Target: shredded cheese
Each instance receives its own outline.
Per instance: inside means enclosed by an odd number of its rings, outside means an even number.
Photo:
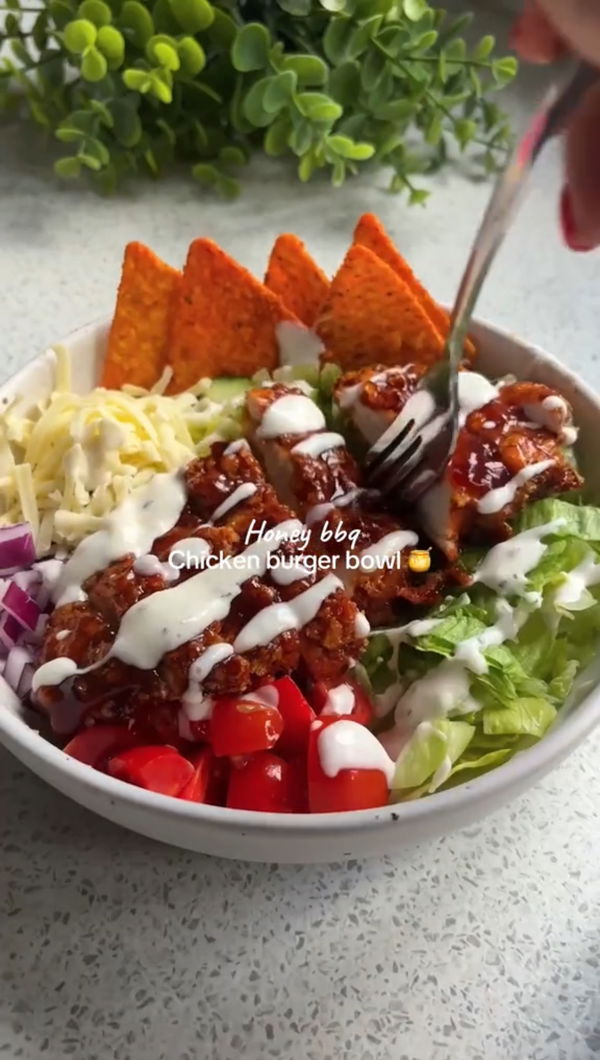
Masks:
[[[56,366],[53,392],[33,408],[27,406],[26,395],[10,402],[0,413],[0,526],[26,521],[32,525],[39,556],[58,546],[73,546],[100,526],[104,517],[156,473],[173,470],[206,453],[214,440],[229,441],[242,435],[236,402],[215,403],[204,396],[208,381],[202,380],[191,389],[173,397],[165,394],[172,372],[168,367],[150,391],[128,386],[119,391],[97,388],[84,395],[72,393],[70,353],[64,347],[55,347]]]

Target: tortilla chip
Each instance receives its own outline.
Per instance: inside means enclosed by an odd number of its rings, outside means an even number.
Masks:
[[[175,294],[181,281],[181,273],[165,263],[143,244],[134,242],[126,246],[116,306],[108,340],[108,346],[101,378],[101,386],[118,389],[126,383],[149,388],[158,380],[165,365],[170,316]]]
[[[355,228],[353,242],[370,250],[396,273],[409,288],[438,332],[445,337],[449,329],[449,314],[433,299],[414,274],[411,268],[395,246],[376,215],[368,213],[361,216]],[[475,348],[471,340],[467,339],[465,343],[465,354],[472,359],[475,353]]]
[[[270,291],[249,272],[226,254],[211,240],[202,238],[194,241],[189,249],[180,289],[174,309],[169,344],[169,360],[174,373],[168,392],[177,392],[195,384],[201,377],[236,376],[249,377],[261,368],[274,369],[280,359],[275,327],[283,320],[298,321],[275,294]]]
[[[443,340],[406,283],[384,262],[363,245],[352,245],[332,282],[330,292],[315,323],[315,329],[328,350],[324,359],[333,361],[347,371],[376,363],[394,365],[415,362],[428,364],[439,358],[443,348]]]
[[[265,278],[265,285],[275,294],[279,296],[288,309],[294,313],[298,319],[308,327],[312,327],[319,310],[327,295],[330,285],[328,278],[309,254],[303,242],[293,234],[281,234],[276,240],[271,253]]]

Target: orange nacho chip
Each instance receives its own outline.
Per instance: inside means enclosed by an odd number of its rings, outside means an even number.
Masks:
[[[449,314],[430,295],[417,278],[404,258],[397,249],[375,214],[367,213],[360,217],[355,228],[353,240],[354,244],[362,245],[371,251],[395,272],[409,288],[438,332],[445,337],[449,328]],[[467,339],[465,343],[465,353],[470,357],[474,357],[475,349],[471,340]]]
[[[352,245],[332,282],[330,292],[315,323],[315,329],[327,349],[326,359],[336,361],[345,371],[376,363],[393,365],[411,362],[430,363],[439,357],[443,347],[443,340],[408,286],[391,268],[363,245]]]
[[[250,376],[261,368],[274,369],[280,359],[275,327],[283,320],[298,322],[277,296],[270,291],[249,272],[221,250],[212,240],[201,238],[190,244],[182,281],[173,314],[169,345],[169,359],[174,373],[169,392],[177,392],[195,384],[201,377],[236,376]]]
[[[272,292],[280,297],[282,301],[305,326],[312,327],[319,310],[327,295],[330,285],[328,278],[309,254],[303,242],[295,234],[280,234],[276,240],[272,249],[265,278],[265,284]]]
[[[127,383],[149,388],[158,380],[165,365],[169,322],[174,296],[181,279],[181,273],[165,263],[143,244],[134,241],[126,246],[116,306],[108,340],[108,346],[101,379],[101,386],[117,389]]]

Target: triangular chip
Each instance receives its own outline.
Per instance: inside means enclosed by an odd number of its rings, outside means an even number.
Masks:
[[[297,318],[283,304],[280,299],[209,239],[197,239],[190,245],[179,294],[174,310],[169,345],[169,359],[174,375],[168,391],[177,392],[192,386],[202,377],[235,376],[249,377],[261,368],[274,369],[280,360],[276,332],[277,324],[285,319],[297,322]]]
[[[109,335],[108,346],[101,379],[101,385],[117,389],[127,383],[149,388],[158,380],[165,364],[170,315],[174,297],[181,280],[181,273],[165,263],[143,244],[134,242],[126,246],[120,283],[115,311]]]
[[[417,278],[404,258],[399,252],[375,214],[367,213],[360,217],[354,231],[354,243],[366,247],[392,269],[407,285],[439,333],[445,337],[449,328],[449,314],[430,295]],[[465,343],[465,354],[471,358],[476,353],[472,341],[468,338]]]
[[[353,245],[332,282],[330,292],[315,323],[315,329],[327,349],[326,359],[336,361],[345,371],[376,363],[394,365],[412,362],[430,363],[439,358],[443,347],[443,340],[405,282],[387,265],[371,251],[360,245]]]
[[[309,254],[303,242],[293,234],[281,234],[276,240],[271,253],[265,278],[265,285],[275,294],[279,296],[288,309],[292,311],[300,321],[311,328],[320,308],[326,297],[330,286],[328,278]]]

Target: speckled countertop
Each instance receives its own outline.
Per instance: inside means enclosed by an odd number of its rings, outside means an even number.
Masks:
[[[585,1060],[600,1054],[600,861],[600,732],[545,782],[483,824],[391,859],[309,868],[245,865],[183,853],[127,833],[77,807],[33,777],[0,749],[0,1056],[93,1060],[280,1060]],[[198,198],[188,184],[175,181],[109,202],[49,182],[35,149],[6,130],[0,132],[0,288],[2,296],[1,375],[7,375],[49,342],[111,308],[124,241],[141,238],[174,263],[180,262],[190,240],[203,231],[260,273],[275,233],[288,229],[300,233],[327,269],[336,267],[358,213],[371,208],[389,225],[413,266],[440,298],[450,297],[487,190],[452,173],[441,178],[427,211],[408,211],[371,178],[333,194],[326,185],[301,187],[272,166],[250,173],[242,199],[228,207]],[[558,154],[549,151],[520,219],[486,288],[481,313],[555,352],[600,387],[600,255],[575,256],[562,249],[555,221],[559,176]],[[522,114],[524,100],[515,95],[514,106]]]

